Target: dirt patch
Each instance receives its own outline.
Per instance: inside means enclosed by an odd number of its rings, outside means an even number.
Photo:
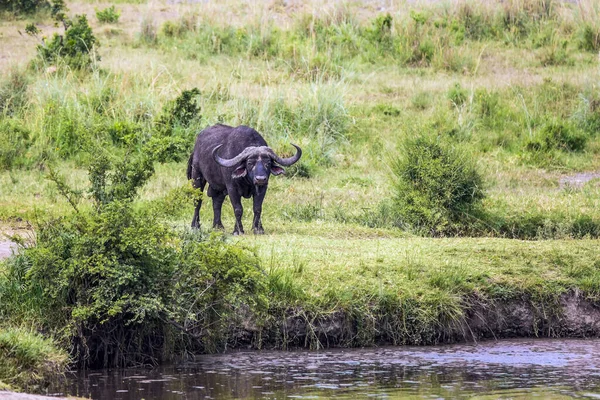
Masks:
[[[570,187],[579,188],[584,186],[588,182],[594,179],[600,178],[600,171],[596,171],[594,172],[584,172],[571,175],[565,176],[559,179],[559,186],[562,188],[566,187]]]

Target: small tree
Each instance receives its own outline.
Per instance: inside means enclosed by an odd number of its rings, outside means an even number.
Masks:
[[[46,63],[55,65],[61,62],[74,69],[80,70],[89,68],[93,61],[99,61],[100,57],[95,53],[94,49],[99,45],[98,41],[94,35],[85,15],[76,15],[73,20],[66,18],[63,13],[58,13],[55,18],[64,25],[64,35],[54,34],[51,40],[47,41],[42,38],[42,43],[37,46],[38,55],[41,60]],[[40,33],[38,29],[31,25],[27,27],[26,32],[34,36]]]

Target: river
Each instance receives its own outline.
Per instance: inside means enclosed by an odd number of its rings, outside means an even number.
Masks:
[[[480,343],[426,347],[385,347],[358,349],[337,349],[318,351],[237,351],[224,354],[198,356],[192,361],[177,365],[163,366],[152,369],[137,368],[109,371],[90,371],[71,374],[67,383],[50,390],[53,395],[66,394],[102,399],[311,399],[331,398],[346,399],[375,398],[490,398],[600,398],[600,339],[579,340],[575,339],[516,339]]]

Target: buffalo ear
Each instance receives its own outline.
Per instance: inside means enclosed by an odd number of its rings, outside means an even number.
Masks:
[[[271,169],[271,173],[274,175],[279,175],[285,173],[285,169],[279,166],[273,165]]]
[[[233,171],[232,176],[233,179],[241,178],[245,176],[246,176],[247,172],[244,164]]]

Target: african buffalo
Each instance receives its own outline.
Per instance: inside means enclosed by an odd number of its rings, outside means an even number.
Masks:
[[[243,211],[241,197],[253,197],[253,233],[258,234],[264,233],[261,221],[262,204],[266,193],[270,174],[278,175],[284,173],[282,166],[290,166],[300,159],[302,151],[298,146],[291,144],[298,150],[294,156],[287,158],[280,158],[267,144],[260,134],[255,130],[246,126],[234,127],[218,124],[205,129],[198,134],[194,149],[188,161],[187,175],[188,179],[193,179],[193,187],[204,190],[205,184],[209,184],[207,195],[212,198],[214,215],[213,228],[223,228],[221,220],[221,211],[225,196],[229,195],[233,207],[236,220],[234,235],[243,234],[242,217]],[[202,201],[198,200],[196,204],[192,224],[193,228],[199,228],[199,212]]]

